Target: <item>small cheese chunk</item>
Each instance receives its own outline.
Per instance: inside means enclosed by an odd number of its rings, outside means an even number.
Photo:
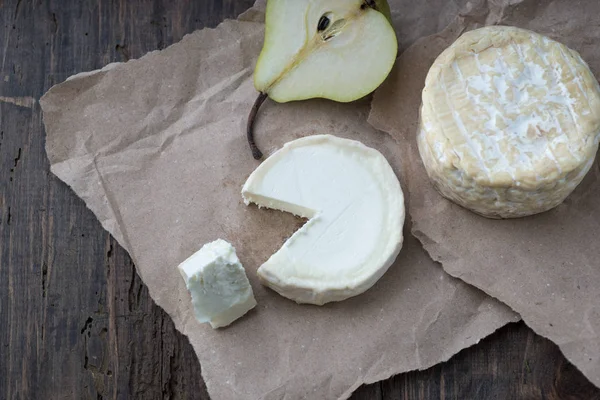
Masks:
[[[465,33],[438,57],[429,71],[422,94],[421,118],[418,142],[420,154],[428,174],[437,189],[447,198],[479,214],[493,218],[521,217],[546,211],[559,205],[577,186],[592,166],[600,138],[600,88],[596,79],[578,53],[555,41],[530,31],[507,26],[490,26]]]
[[[228,325],[245,314],[257,305],[249,281],[232,245],[224,240],[219,239],[205,245],[199,250],[179,265],[178,268],[191,295],[196,318],[200,323],[209,322],[213,328],[223,327]]]
[[[250,176],[243,187],[242,194],[246,204],[254,203],[260,206],[292,213],[310,220],[290,237],[281,248],[257,270],[261,282],[285,297],[300,303],[322,304],[333,301],[340,301],[366,291],[380,279],[396,258],[402,246],[405,211],[403,193],[399,182],[390,165],[381,153],[356,141],[328,135],[316,135],[295,140],[286,144],[262,163]]]

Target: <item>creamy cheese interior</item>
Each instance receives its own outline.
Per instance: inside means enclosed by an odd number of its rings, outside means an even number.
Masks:
[[[316,135],[290,142],[259,166],[245,184],[242,192],[245,202],[296,214],[310,220],[287,240],[281,249],[259,268],[259,276],[270,286],[285,296],[297,301],[319,304],[356,295],[369,287],[385,272],[400,250],[404,217],[403,195],[398,180],[386,160],[380,153],[357,142],[328,135]]]
[[[196,319],[200,322],[209,322],[213,328],[223,327],[228,325],[245,314],[256,305],[252,289],[243,267],[238,258],[234,247],[223,239],[218,239],[205,245],[178,266],[180,272],[190,293]]]

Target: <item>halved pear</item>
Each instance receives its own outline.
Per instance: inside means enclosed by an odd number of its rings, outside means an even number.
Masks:
[[[389,6],[385,0],[268,0],[266,11],[266,21],[264,43],[254,71],[254,86],[260,93],[250,113],[247,128],[248,139],[254,158],[260,159],[263,155],[254,143],[252,130],[255,117],[260,106],[267,97],[279,103],[316,98],[324,98],[340,102],[354,101],[374,91],[387,77],[396,59],[398,47],[395,32],[390,23]]]

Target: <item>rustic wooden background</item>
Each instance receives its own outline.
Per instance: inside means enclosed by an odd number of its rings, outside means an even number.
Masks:
[[[209,399],[200,375],[200,367],[188,340],[176,331],[168,316],[153,303],[127,255],[103,229],[83,203],[61,182],[51,174],[44,150],[45,135],[38,100],[46,90],[75,73],[100,68],[110,62],[139,57],[149,51],[166,47],[196,29],[215,26],[225,18],[236,16],[253,4],[252,0],[196,0],[192,1],[140,0],[0,0],[0,45],[2,49],[0,72],[0,399]],[[600,393],[565,359],[554,344],[536,335],[522,323],[509,325],[474,347],[463,351],[448,362],[425,371],[403,374],[383,382],[361,387],[352,399],[600,399]]]

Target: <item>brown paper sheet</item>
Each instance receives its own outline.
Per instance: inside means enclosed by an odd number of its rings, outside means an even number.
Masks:
[[[300,224],[292,215],[243,205],[240,187],[257,164],[250,155],[244,133],[246,117],[256,95],[252,82],[253,67],[263,39],[262,13],[256,9],[244,14],[244,21],[226,21],[216,28],[195,32],[169,48],[123,64],[112,64],[102,70],[78,75],[51,89],[41,100],[47,134],[47,150],[52,172],[73,188],[106,228],[129,252],[154,301],[172,317],[178,330],[188,336],[201,364],[208,390],[213,399],[326,399],[347,398],[361,384],[379,381],[401,372],[425,368],[445,360],[507,323],[520,319],[508,307],[446,273],[432,261],[408,231],[403,250],[394,265],[374,287],[359,297],[321,307],[295,304],[260,285],[255,271]],[[189,297],[176,266],[204,244],[220,237],[233,243],[251,281],[259,306],[224,330],[215,330],[194,320]],[[257,142],[268,155],[288,141],[306,135],[328,133],[359,140],[383,152],[400,176],[401,148],[390,136],[375,130],[367,123],[369,99],[347,104],[318,100],[277,105],[267,101],[256,124]]]
[[[600,4],[595,0],[578,1],[576,6],[572,0],[509,2],[488,3],[480,0],[474,2],[441,33],[420,40],[403,53],[386,83],[374,96],[369,121],[373,126],[388,132],[401,143],[404,150],[403,161],[408,177],[409,213],[413,221],[412,230],[435,260],[441,262],[448,273],[478,287],[509,305],[538,333],[557,343],[567,358],[572,362],[596,385],[600,386],[600,169],[597,161],[585,180],[563,205],[547,213],[523,219],[498,221],[480,217],[442,198],[430,184],[418,153],[415,139],[421,94],[426,74],[434,59],[463,32],[487,24],[513,25],[531,29],[561,41],[580,52],[596,75],[600,77]]]

